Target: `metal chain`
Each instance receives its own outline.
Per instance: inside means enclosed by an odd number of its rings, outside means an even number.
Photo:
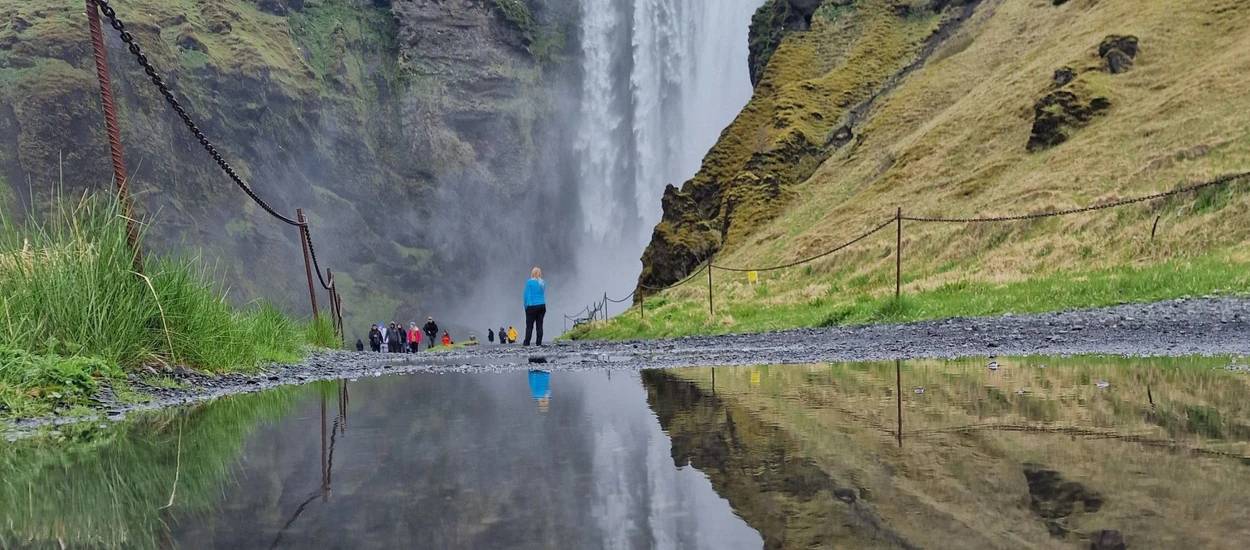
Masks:
[[[331,286],[327,284],[325,279],[323,278],[322,271],[319,266],[312,241],[310,227],[305,221],[304,226],[304,230],[302,232],[308,246],[314,270],[316,273],[322,287],[326,290],[331,290]]]
[[[128,49],[167,102],[199,142],[223,171],[229,176],[232,181],[263,209],[277,219],[289,225],[300,227],[299,222],[280,214],[256,194],[238,175],[233,168],[222,156],[211,142],[198,127],[174,96],[171,90],[143,52],[133,35],[125,30],[125,24],[117,18],[115,10],[110,6],[108,0],[91,0],[99,7]]]
[[[1010,216],[966,218],[919,217],[903,216],[902,220],[921,222],[954,223],[975,223],[1017,221],[1061,216],[1106,209],[1142,202],[1159,199],[1199,190],[1208,187],[1227,183],[1250,176],[1250,171],[1222,176],[1213,180],[1197,184],[1181,187],[1173,190],[1140,197],[1119,200],[1085,207],[1068,209],[1059,211]]]
[[[825,257],[849,247],[871,236],[896,222],[897,218],[893,217],[888,220],[855,238],[839,246],[827,251],[805,259],[781,265],[763,268],[753,268],[755,269],[725,267],[716,265],[712,265],[713,268],[731,272],[764,272],[784,269],[808,263]]]

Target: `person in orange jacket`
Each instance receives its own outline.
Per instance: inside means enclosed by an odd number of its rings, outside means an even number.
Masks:
[[[449,346],[453,343],[450,337],[448,332],[444,331],[442,339],[442,344],[445,346]]]

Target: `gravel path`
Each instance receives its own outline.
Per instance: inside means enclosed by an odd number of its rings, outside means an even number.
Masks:
[[[493,372],[531,368],[531,356],[541,355],[550,370],[580,370],[604,368],[653,368],[712,365],[796,364],[801,363],[985,356],[1109,354],[1132,356],[1250,355],[1250,298],[1209,298],[1042,314],[947,320],[903,324],[794,330],[758,334],[694,337],[667,340],[620,342],[565,342],[540,348],[524,348],[518,345],[463,348],[448,352],[399,355],[345,352],[316,353],[302,365],[276,366],[260,373],[209,377],[184,371],[174,374],[191,389],[142,388],[156,397],[143,405],[116,403],[106,391],[100,411],[111,419],[122,418],[128,412],[188,404],[231,394],[259,391],[277,386],[321,380],[420,372]],[[18,430],[85,419],[48,418],[18,420],[14,425]]]

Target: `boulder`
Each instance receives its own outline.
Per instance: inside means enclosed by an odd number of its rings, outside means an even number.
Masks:
[[[1110,100],[1104,97],[1096,97],[1084,100],[1072,91],[1065,89],[1051,92],[1034,104],[1035,119],[1027,146],[1028,151],[1033,152],[1052,147],[1067,141],[1070,131],[1084,126],[1094,118],[1102,114],[1112,106]]]
[[[1125,550],[1128,549],[1121,533],[1114,530],[1103,530],[1093,533],[1090,537],[1090,550]]]
[[[1098,54],[1103,59],[1106,69],[1113,74],[1118,74],[1128,71],[1132,67],[1139,50],[1139,45],[1137,37],[1129,35],[1110,35],[1103,40],[1099,47]]]

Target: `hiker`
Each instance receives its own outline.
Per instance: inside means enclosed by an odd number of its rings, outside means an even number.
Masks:
[[[524,289],[524,306],[526,322],[525,338],[522,346],[530,346],[536,324],[537,332],[536,346],[543,346],[543,324],[546,312],[545,287],[545,282],[542,278],[542,273],[540,267],[534,267]],[[514,337],[510,333],[510,339]]]
[[[379,331],[381,335],[380,346],[380,353],[388,353],[390,348],[390,332],[384,323],[378,323]]]
[[[471,333],[468,342],[472,344],[477,344],[477,339],[475,335],[476,334]]]
[[[442,346],[449,346],[453,343],[448,332],[444,331],[442,338]]]
[[[488,342],[490,343],[494,343],[495,338],[495,334],[493,329],[488,329]]]
[[[508,343],[507,338],[507,334],[506,330],[502,327],[499,328],[498,335],[500,345]]]
[[[508,332],[509,344],[516,343],[518,334],[515,328],[510,326]]]
[[[356,345],[356,348],[358,352],[363,352],[364,350],[364,345],[362,340],[358,338]]]
[[[370,336],[370,349],[375,353],[380,353],[383,340],[382,334],[377,324],[373,324],[371,328],[369,338]]]
[[[416,326],[415,321],[411,321],[409,326],[408,335],[410,346],[409,353],[418,353],[421,340],[421,331]]]
[[[423,328],[423,332],[428,338],[428,345],[427,349],[432,349],[435,345],[439,329],[432,316],[430,316]]]
[[[399,331],[395,330],[395,321],[391,321],[391,325],[386,327],[386,340],[390,345],[390,352],[395,353],[393,352],[399,351]]]

